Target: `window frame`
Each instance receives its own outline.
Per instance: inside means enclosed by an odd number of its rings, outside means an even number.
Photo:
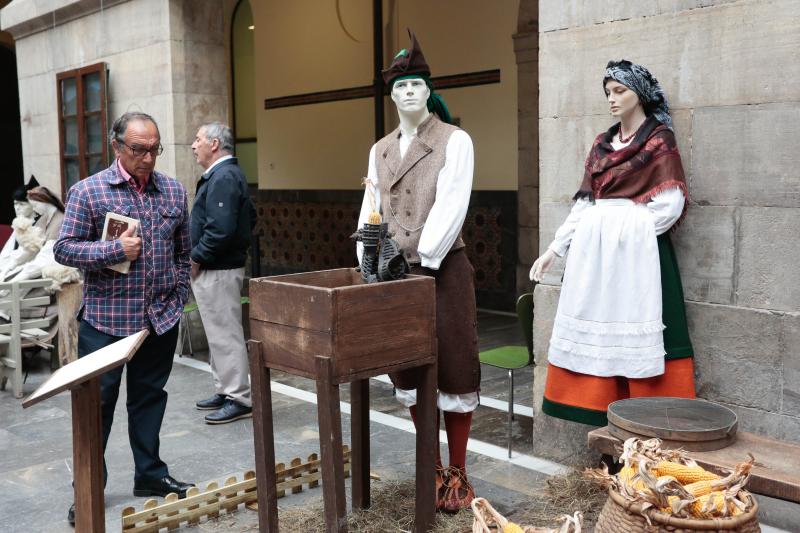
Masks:
[[[56,74],[57,109],[59,140],[59,158],[62,198],[66,198],[67,189],[66,166],[65,161],[70,160],[77,160],[79,169],[79,181],[88,177],[88,158],[100,156],[102,162],[106,167],[109,163],[109,145],[107,140],[108,124],[108,92],[107,88],[108,66],[104,61],[79,68],[61,72]],[[84,91],[84,76],[98,72],[100,85],[100,110],[85,112]],[[102,135],[101,152],[95,153],[90,153],[86,133],[85,122],[88,117],[99,115]],[[75,79],[76,107],[74,115],[64,115],[62,96],[62,82],[69,79]],[[65,155],[66,136],[65,127],[65,119],[77,119],[78,150],[76,155]]]

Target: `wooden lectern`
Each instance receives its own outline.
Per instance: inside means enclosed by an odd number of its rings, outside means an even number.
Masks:
[[[316,380],[324,506],[327,532],[347,532],[342,453],[342,439],[339,388],[340,383],[351,383],[351,432],[352,500],[354,508],[369,508],[369,378],[389,372],[412,368],[419,372],[421,384],[418,390],[416,456],[416,507],[415,532],[424,532],[432,527],[435,513],[435,460],[438,429],[436,425],[436,372],[435,279],[427,276],[410,276],[401,280],[369,284],[363,283],[360,273],[351,268],[254,279],[250,280],[251,375],[260,532],[278,533],[278,524],[270,378],[271,368]]]
[[[23,409],[32,406],[65,390],[70,390],[72,399],[73,452],[74,470],[74,485],[76,520],[75,533],[105,533],[104,487],[103,470],[103,447],[99,376],[104,373],[125,363],[132,358],[148,334],[148,329],[137,333],[85,356],[60,368],[32,394],[22,402]]]

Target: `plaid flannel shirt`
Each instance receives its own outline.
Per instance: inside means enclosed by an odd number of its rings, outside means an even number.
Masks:
[[[188,221],[188,201],[185,189],[179,182],[155,171],[141,195],[122,177],[116,162],[107,169],[75,184],[68,192],[65,216],[54,250],[56,262],[81,269],[84,274],[83,301],[81,307],[82,319],[98,330],[114,336],[126,336],[151,327],[159,335],[171,329],[178,321],[188,297],[190,269],[189,256],[191,249]],[[127,260],[120,240],[100,241],[106,214],[110,211],[139,220],[139,235],[142,240],[141,254],[131,265],[127,275],[105,268]]]

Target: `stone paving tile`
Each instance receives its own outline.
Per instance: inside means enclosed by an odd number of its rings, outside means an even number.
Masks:
[[[66,511],[72,500],[70,483],[72,465],[70,396],[61,394],[24,411],[9,392],[0,392],[0,515],[3,519],[2,531],[59,533],[73,531],[66,522]],[[176,479],[201,483],[220,481],[231,475],[239,476],[254,467],[252,421],[248,419],[220,426],[210,426],[203,422],[204,411],[194,409],[194,402],[213,394],[210,373],[176,364],[166,388],[170,394],[161,435],[161,454]],[[120,511],[129,505],[140,509],[145,499],[132,497],[133,463],[128,441],[125,404],[126,392],[123,383],[117,405],[114,424],[106,453],[110,476],[105,490],[107,528],[109,532],[120,531]],[[276,460],[287,462],[294,457],[304,458],[319,451],[316,406],[278,393],[273,393]],[[528,489],[520,489],[520,479],[525,487],[534,487],[544,476],[500,461],[468,453],[468,469],[479,491],[496,500],[512,503],[523,497]],[[414,476],[414,435],[373,422],[371,426],[372,472],[384,479],[408,479]],[[475,416],[473,437],[505,447],[505,412],[480,407]],[[409,420],[408,411],[393,399],[391,385],[374,381],[370,385],[371,409]],[[483,395],[500,398],[507,387],[505,371],[483,367]],[[514,424],[515,451],[524,453],[530,446],[530,419],[518,416]],[[515,402],[530,406],[532,372],[528,368],[516,375]],[[227,525],[238,529],[216,529],[220,531],[248,531],[257,523],[256,513],[240,509]],[[301,505],[322,495],[320,489],[312,489],[279,500],[279,508]],[[273,380],[314,393],[313,381],[274,371]],[[43,359],[40,366],[32,368],[24,392],[28,395],[50,375]],[[349,442],[349,417],[343,413],[343,441]],[[342,386],[341,399],[349,402],[349,387]],[[447,444],[441,444],[442,457],[447,458]],[[496,343],[502,336],[494,331],[492,337]],[[492,327],[501,328],[498,321]]]

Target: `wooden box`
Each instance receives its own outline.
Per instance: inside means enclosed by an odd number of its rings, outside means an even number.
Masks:
[[[315,379],[315,356],[331,357],[335,382],[342,383],[386,372],[432,363],[436,357],[435,308],[435,281],[432,277],[409,275],[404,280],[366,284],[358,271],[348,268],[251,279],[249,285],[251,338],[262,342],[266,366]]]

